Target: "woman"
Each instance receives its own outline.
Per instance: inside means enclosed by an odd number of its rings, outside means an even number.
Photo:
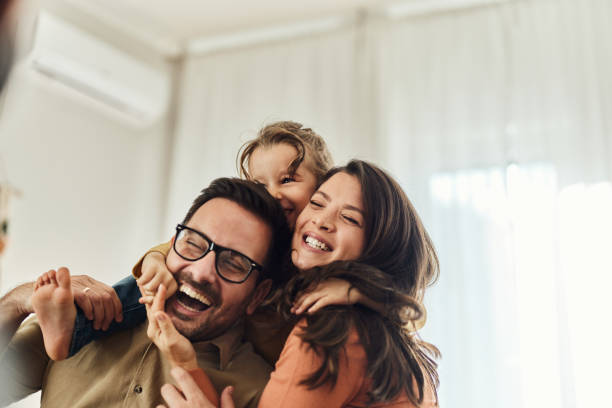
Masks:
[[[299,304],[313,302],[308,293],[295,300],[296,296],[326,279],[343,279],[373,301],[385,305],[386,313],[382,315],[360,305],[327,307],[298,321],[287,341],[260,401],[259,407],[342,406],[436,406],[437,367],[431,356],[437,356],[437,349],[410,334],[406,326],[421,316],[420,303],[425,287],[437,279],[438,263],[434,248],[416,212],[398,184],[380,169],[363,161],[353,160],[348,165],[331,170],[297,220],[293,237],[291,259],[296,268],[300,271],[278,297],[279,310],[289,319],[299,319],[290,313],[295,301]],[[191,397],[201,398],[196,392],[190,392],[183,397],[171,386],[165,386],[161,391],[170,406],[179,406]],[[159,327],[152,338],[164,353],[176,353],[176,347],[168,347],[168,336],[181,336]],[[228,401],[228,393],[224,392],[221,402]],[[186,341],[182,343],[187,349],[192,346]],[[192,399],[189,403],[193,406],[197,401]]]

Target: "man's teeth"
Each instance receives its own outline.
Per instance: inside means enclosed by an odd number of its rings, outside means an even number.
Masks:
[[[329,249],[326,244],[310,236],[307,236],[305,240],[306,243],[310,246],[314,248],[326,251],[330,251],[330,247]]]
[[[179,291],[192,298],[206,305],[206,306],[210,306],[212,302],[206,297],[198,293],[188,286],[182,285],[179,287]]]

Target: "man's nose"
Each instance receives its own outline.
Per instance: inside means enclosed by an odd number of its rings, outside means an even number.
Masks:
[[[211,283],[215,281],[217,276],[216,267],[216,258],[217,254],[213,251],[210,252],[200,259],[194,262],[193,261],[192,274],[194,279],[198,282],[207,282]]]

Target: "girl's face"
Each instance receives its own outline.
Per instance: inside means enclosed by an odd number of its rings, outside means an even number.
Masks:
[[[304,160],[293,174],[289,174],[289,166],[297,155],[297,151],[292,145],[282,143],[271,146],[256,148],[249,159],[249,172],[252,180],[264,184],[269,193],[279,201],[284,211],[291,229],[295,227],[297,217],[304,208],[315,190],[317,182],[316,176],[309,169]]]
[[[365,241],[365,223],[361,186],[357,178],[346,173],[339,172],[321,185],[297,219],[292,242],[292,262],[298,269],[303,270],[330,263],[337,260],[355,260],[361,255]]]

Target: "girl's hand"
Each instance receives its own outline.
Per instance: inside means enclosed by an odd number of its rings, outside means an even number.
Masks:
[[[141,276],[137,279],[137,283],[144,297],[145,296],[154,296],[160,285],[163,284],[166,288],[168,297],[175,293],[177,289],[177,284],[172,273],[167,268],[164,255],[158,252],[150,252],[143,259],[141,270]]]
[[[352,288],[350,284],[344,280],[331,278],[318,284],[313,290],[303,293],[297,298],[291,311],[296,314],[306,313],[311,314],[326,306],[333,305],[349,305],[357,303],[361,301],[361,294],[356,288]]]
[[[171,374],[176,381],[177,385],[165,384],[161,389],[161,393],[169,408],[216,408],[216,406],[208,400],[189,373],[178,367],[172,369]],[[220,408],[235,408],[231,395],[233,391],[233,387],[225,387],[221,395],[221,403]],[[164,406],[159,406],[156,408],[161,408]]]
[[[147,331],[147,335],[151,339],[164,355],[167,360],[174,366],[182,367],[187,370],[192,370],[198,368],[195,351],[190,341],[177,331],[169,317],[164,311],[164,305],[166,297],[166,291],[165,286],[161,283],[152,303],[153,304],[145,303],[148,317],[149,325]]]

